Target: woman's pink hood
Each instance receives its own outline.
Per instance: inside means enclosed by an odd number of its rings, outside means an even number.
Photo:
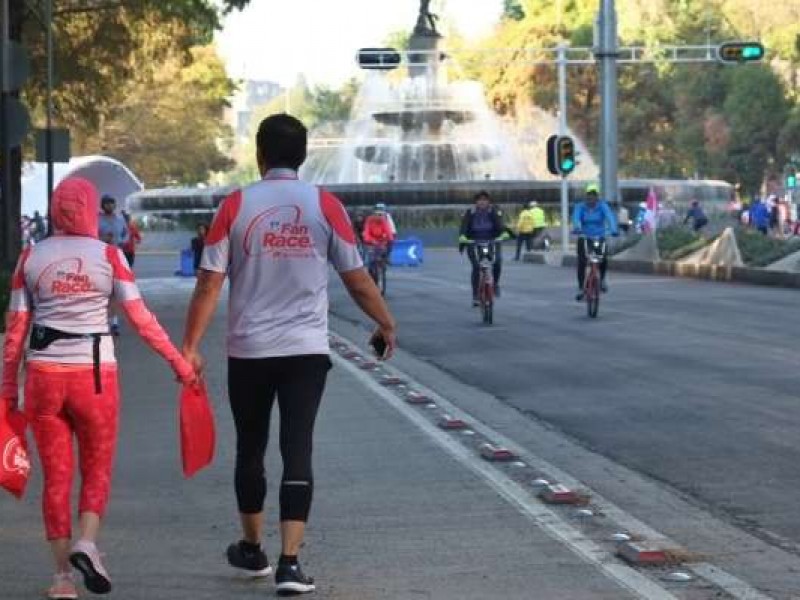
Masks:
[[[51,216],[56,235],[76,235],[98,238],[99,195],[94,185],[88,180],[77,177],[71,177],[60,182],[53,192],[51,203]]]

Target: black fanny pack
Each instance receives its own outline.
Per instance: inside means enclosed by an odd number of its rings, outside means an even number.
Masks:
[[[100,365],[100,343],[102,337],[110,335],[110,332],[92,333],[85,334],[67,332],[43,325],[37,324],[33,324],[29,344],[30,349],[36,351],[44,350],[57,340],[66,339],[88,339],[92,340],[93,352],[93,366],[95,389],[96,394],[102,393]]]

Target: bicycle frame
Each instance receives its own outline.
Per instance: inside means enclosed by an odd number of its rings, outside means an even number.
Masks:
[[[495,254],[494,241],[489,242],[470,242],[475,248],[479,271],[478,288],[478,299],[483,321],[485,323],[490,325],[493,321],[493,303],[495,295],[495,286],[493,272],[493,267],[496,259]]]
[[[602,239],[597,239],[591,240],[585,237],[583,240],[588,272],[584,281],[584,297],[587,304],[587,312],[590,318],[594,318],[598,315],[601,282],[600,279],[600,266],[604,258],[606,249],[606,242]]]
[[[388,264],[388,245],[384,244],[376,244],[372,245],[366,245],[367,269],[370,275],[383,294],[386,288],[386,272]]]

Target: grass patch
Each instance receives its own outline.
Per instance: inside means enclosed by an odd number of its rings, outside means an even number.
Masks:
[[[766,236],[756,231],[740,228],[736,232],[737,243],[744,263],[748,266],[755,267],[763,267],[777,261],[794,252],[800,250],[800,239],[794,238],[787,240],[778,239]]]

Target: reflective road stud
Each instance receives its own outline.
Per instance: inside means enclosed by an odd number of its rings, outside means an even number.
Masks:
[[[430,404],[430,399],[426,395],[419,392],[413,391],[409,391],[406,396],[406,401],[411,404]]]
[[[547,503],[552,504],[576,504],[581,502],[582,498],[576,491],[572,490],[561,484],[552,484],[544,487],[539,493],[539,497]]]
[[[450,430],[461,430],[466,429],[467,425],[462,419],[454,418],[448,415],[445,415],[439,420],[438,425],[441,429]]]
[[[649,566],[656,566],[668,564],[670,556],[674,554],[673,550],[666,548],[661,544],[656,542],[640,541],[628,541],[618,544],[617,553],[621,558],[634,565]]]
[[[482,444],[480,448],[480,454],[485,459],[492,462],[503,462],[515,460],[516,458],[515,454],[508,449],[490,444]]]

